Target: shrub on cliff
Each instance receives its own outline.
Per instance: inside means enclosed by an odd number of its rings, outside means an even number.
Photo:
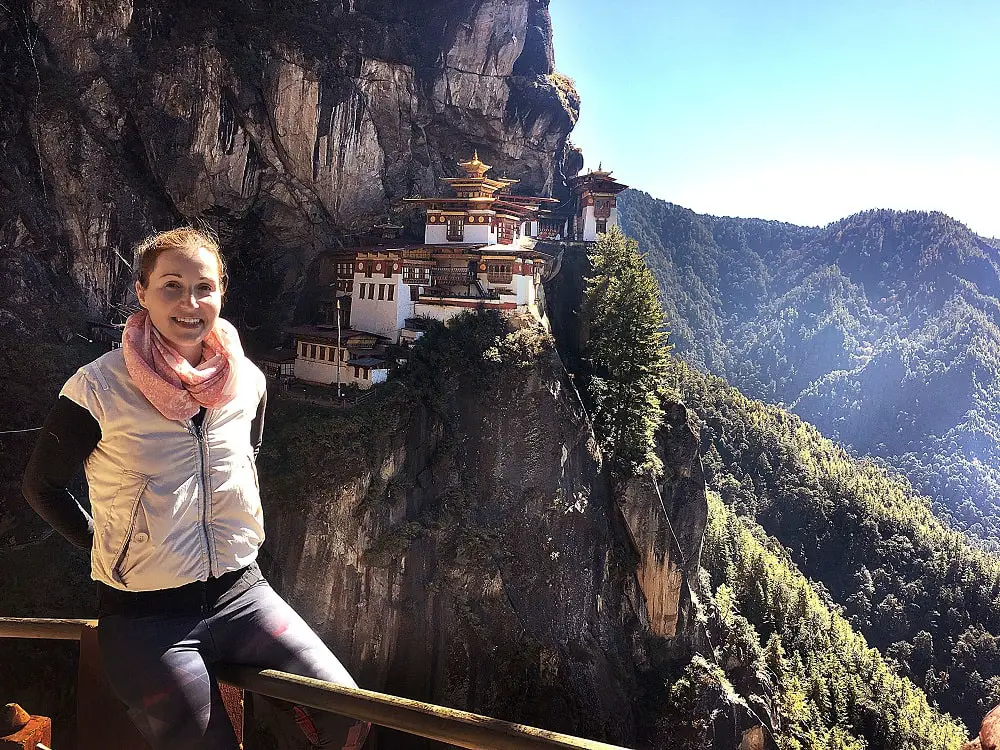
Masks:
[[[669,348],[657,283],[635,241],[625,236],[618,227],[613,227],[608,233],[600,235],[589,255],[592,272],[587,278],[583,313],[590,332],[586,353],[590,360],[592,374],[586,389],[593,405],[594,428],[614,475],[621,478],[637,475],[647,468],[656,468],[653,448],[655,431],[662,419],[659,391],[667,366]]]

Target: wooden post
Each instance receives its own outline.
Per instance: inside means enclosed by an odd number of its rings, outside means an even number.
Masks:
[[[15,704],[9,704],[5,707],[0,724],[0,750],[35,750],[40,742],[46,745],[51,744],[51,719],[41,716],[29,716],[25,711]]]
[[[106,679],[101,660],[96,627],[86,627],[81,630],[79,667],[77,689],[77,750],[149,750],[148,744],[129,718],[125,707],[113,693]],[[243,742],[244,725],[243,718],[243,690],[230,685],[221,684],[222,697],[239,742]]]

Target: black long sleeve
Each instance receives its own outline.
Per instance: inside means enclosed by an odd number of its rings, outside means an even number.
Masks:
[[[46,418],[30,459],[22,483],[22,494],[34,510],[59,533],[77,547],[89,550],[92,544],[93,520],[68,489],[70,483],[101,438],[100,425],[89,411],[65,397],[60,397]]]
[[[251,424],[251,429],[250,440],[254,456],[256,458],[262,444],[267,395],[265,390],[262,396],[258,406],[256,414]]]

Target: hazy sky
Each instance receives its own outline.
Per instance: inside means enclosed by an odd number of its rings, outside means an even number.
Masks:
[[[557,69],[574,79],[583,100],[582,115],[571,139],[583,148],[589,169],[603,162],[622,182],[701,213],[776,219],[820,226],[866,208],[941,210],[983,235],[1000,237],[1000,3],[996,0],[868,0],[664,0],[551,0]]]

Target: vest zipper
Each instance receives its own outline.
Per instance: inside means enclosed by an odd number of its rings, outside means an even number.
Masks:
[[[191,420],[189,427],[198,444],[198,451],[199,455],[201,494],[202,528],[209,564],[209,576],[216,576],[217,563],[208,527],[209,481],[207,474],[206,457],[206,443],[204,427],[208,417],[207,412],[200,427]]]

